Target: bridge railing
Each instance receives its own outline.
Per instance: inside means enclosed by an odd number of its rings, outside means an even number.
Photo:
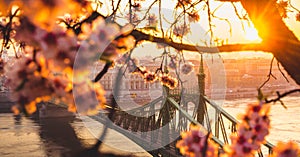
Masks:
[[[215,110],[214,119],[215,119],[214,124],[214,128],[209,124],[207,124],[207,128],[212,131],[214,136],[219,139],[226,144],[230,143],[229,142],[229,138],[230,134],[235,133],[237,130],[237,124],[239,124],[239,121],[227,112],[221,107],[214,102],[210,100],[205,96],[203,97],[206,103],[206,111],[208,106],[208,105],[214,109]],[[260,150],[259,150],[257,155],[260,157],[263,157],[267,150],[268,155],[272,153],[272,148],[275,146],[271,144],[271,143],[267,141]],[[213,119],[209,117],[209,114],[205,114],[206,117],[207,115],[206,119]],[[229,125],[229,127],[227,129],[225,125]]]
[[[208,132],[206,128],[204,128],[204,126],[197,121],[185,110],[172,98],[169,97],[168,100],[177,110],[179,113],[180,114],[181,114],[190,122],[186,125],[189,126],[190,124],[191,123],[197,125],[202,126],[201,128],[203,132],[207,133]],[[223,142],[216,137],[214,136],[213,135],[212,140],[215,142],[222,148],[224,146],[224,142]],[[178,129],[181,131],[187,131],[187,129]]]
[[[205,126],[201,129],[205,132],[209,132],[208,131],[212,132],[213,136],[212,139],[218,144],[222,147],[226,144],[230,144],[230,136],[232,133],[236,133],[237,129],[237,124],[239,124],[239,121],[214,102],[210,100],[206,97],[205,96],[203,97],[206,103],[205,112],[205,123],[201,124],[195,120],[195,115],[197,114],[193,113],[192,115],[188,113],[188,108],[184,108],[183,105],[179,105],[174,99],[169,97],[168,100],[174,107],[178,110],[179,114],[183,115],[190,123],[193,123],[201,126]],[[258,152],[256,156],[262,157],[272,153],[272,148],[274,147],[271,143],[267,141]],[[209,108],[213,108],[214,110],[214,114],[210,114],[208,110]],[[176,129],[179,131],[183,131],[187,130],[187,127],[185,128]],[[213,119],[215,123],[211,124],[211,122]],[[194,113],[198,110],[194,109]]]

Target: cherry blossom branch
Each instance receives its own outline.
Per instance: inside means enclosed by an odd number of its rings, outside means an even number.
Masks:
[[[142,18],[136,22],[137,24],[136,25],[140,24],[141,22],[145,20],[150,11],[153,6],[158,0],[154,0],[149,6],[146,12],[145,11],[145,15],[142,17],[144,18]]]
[[[3,41],[2,45],[3,47],[7,47],[8,44],[11,37],[11,32],[13,31],[12,27],[13,23],[13,18],[17,16],[17,15],[20,10],[19,8],[15,10],[13,14],[11,11],[9,17],[9,21],[4,28],[3,26],[1,31],[3,35],[2,34],[3,38],[2,36]]]
[[[85,150],[77,157],[86,156],[100,156],[99,152],[97,151],[100,149],[107,134],[108,130],[111,126],[113,124],[111,120],[113,117],[116,111],[117,103],[115,98],[118,97],[119,93],[120,84],[121,84],[122,71],[123,70],[119,69],[117,75],[116,81],[115,82],[115,86],[113,90],[113,92],[110,98],[111,100],[111,105],[108,109],[108,115],[102,133],[95,144],[92,147]],[[106,65],[108,64],[107,62]]]
[[[101,16],[101,17],[105,18],[107,18],[96,11],[95,11],[93,12],[92,13],[92,14],[80,22],[75,24],[75,25],[72,26],[72,28],[74,31],[76,35],[80,34],[82,30],[81,29],[81,25],[84,23],[90,23],[94,21],[96,19]]]
[[[113,62],[108,62],[110,61],[106,62],[106,63],[103,69],[101,69],[103,70],[99,72],[93,81],[94,82],[99,82],[97,81],[101,80],[102,77],[107,73],[109,68],[112,66]]]
[[[268,52],[272,51],[270,47],[266,45],[262,44],[231,44],[223,45],[215,47],[200,46],[175,42],[170,38],[167,38],[157,37],[153,35],[148,34],[138,30],[134,30],[128,35],[132,35],[136,40],[136,45],[138,42],[145,41],[149,41],[157,43],[165,44],[174,48],[180,51],[183,50],[196,52],[213,53],[227,52],[242,51],[264,51]],[[102,15],[96,11],[95,10],[92,14],[80,22],[72,26],[70,26],[76,34],[80,34],[81,32],[81,25],[84,23],[90,23],[100,16],[106,19],[109,18]]]
[[[192,4],[187,8],[185,8],[185,7],[180,0],[179,2],[178,0],[178,3],[182,4],[184,8],[184,11],[180,12],[176,17],[174,21],[171,23],[170,22],[170,26],[169,29],[165,32],[169,32],[169,33],[171,37],[172,33],[171,29],[174,25],[180,21],[180,18],[182,18],[186,12],[186,11],[191,9],[198,4],[202,2],[202,0],[198,0],[200,1],[197,1]]]
[[[238,51],[261,51],[268,52],[277,53],[278,49],[268,45],[268,39],[263,40],[264,42],[257,44],[232,44],[222,45],[214,47],[199,46],[197,45],[187,44],[176,42],[170,37],[168,37],[164,38],[149,34],[143,32],[138,30],[134,30],[128,35],[132,35],[136,40],[136,44],[142,41],[147,41],[164,44],[174,48],[180,51],[184,50],[189,51],[197,52],[210,53],[231,52]],[[100,16],[108,20],[110,19],[110,17],[106,17],[95,11],[89,16],[85,19],[78,23],[73,26],[73,31],[74,29],[77,35],[81,32],[81,26],[84,22],[88,22],[89,23],[96,19],[96,18]],[[298,82],[297,77],[295,78],[294,73],[296,72],[291,71],[288,66],[288,65],[283,64],[284,68],[288,68],[288,73],[293,76],[293,78],[296,79],[297,84]],[[276,45],[286,45],[286,42],[283,40],[276,40]],[[295,46],[299,45],[295,42],[296,43],[290,43],[290,45],[295,45]],[[282,58],[278,58],[280,59],[278,60],[282,62]],[[293,35],[290,36],[294,37]]]
[[[225,2],[240,2],[242,0],[218,0],[216,1]]]
[[[267,52],[271,50],[272,49],[263,44],[230,44],[212,47],[202,46],[200,46],[189,44],[180,43],[172,41],[172,39],[168,38],[162,38],[147,34],[138,30],[133,30],[131,34],[131,35],[135,37],[136,41],[136,43],[143,41],[148,41],[163,44],[165,44],[174,48],[180,51],[183,50],[196,52],[213,53],[227,52],[242,51],[267,51]]]

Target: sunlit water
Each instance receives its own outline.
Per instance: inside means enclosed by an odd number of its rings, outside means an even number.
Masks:
[[[71,156],[82,148],[90,146],[95,142],[95,138],[88,130],[83,122],[77,118],[51,118],[39,120],[36,120],[23,117],[15,117],[9,113],[0,113],[0,157],[25,156],[31,157],[50,156]],[[300,98],[296,97],[290,97],[283,100],[288,109],[285,109],[278,103],[272,106],[271,111],[271,115],[272,125],[271,132],[267,139],[272,143],[275,144],[279,141],[285,141],[292,140],[300,144],[300,106],[299,102]],[[115,132],[110,131],[108,140],[113,140],[107,143],[110,149],[106,149],[106,151],[113,151],[121,153],[117,148],[122,150],[121,146],[128,146],[123,148],[124,154],[127,149],[143,151],[132,142]],[[254,99],[240,99],[238,100],[225,101],[223,108],[235,117],[240,113],[243,113],[248,103],[257,101]],[[144,153],[138,153],[134,152],[128,154],[138,156],[145,156],[150,154]],[[91,122],[88,125],[93,125],[98,122]],[[102,130],[96,124],[95,129]]]
[[[79,117],[51,118],[47,118],[38,120],[22,117],[17,118],[12,115],[14,114],[6,113],[0,113],[0,157],[66,157],[72,157],[81,152],[85,148],[92,146],[96,141],[96,137],[90,133]],[[108,142],[104,142],[104,146],[100,148],[102,153],[112,153],[118,155],[130,155],[139,157],[149,156],[149,154],[139,147],[131,141],[119,134],[109,129],[107,138],[113,141]],[[126,147],[128,151],[124,149],[122,151],[122,145],[130,145]],[[102,128],[97,125],[98,127],[93,129],[98,129],[101,134]],[[136,150],[132,153],[128,150]]]
[[[272,144],[276,144],[279,141],[287,141],[292,140],[300,144],[300,97],[290,97],[282,99],[287,109],[286,109],[278,102],[271,106],[271,112],[270,110],[271,120],[271,125],[272,127],[270,131],[270,135],[266,139],[272,143]],[[235,117],[240,113],[244,113],[248,103],[251,102],[257,102],[257,100],[253,99],[236,99],[238,100],[226,101],[223,106],[224,109]]]

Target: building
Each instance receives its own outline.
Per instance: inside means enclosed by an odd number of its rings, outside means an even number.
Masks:
[[[252,98],[257,96],[257,89],[268,79],[268,75],[270,72],[270,68],[271,58],[241,58],[239,59],[226,59],[221,63],[210,63],[209,59],[204,61],[205,85],[205,92],[207,96],[214,99],[223,98],[229,99],[240,98]],[[158,81],[154,83],[146,83],[141,76],[136,74],[124,73],[120,89],[122,97],[135,97],[136,99],[141,98],[140,102],[142,105],[143,100],[148,100],[157,96],[162,93],[162,87]],[[280,65],[278,67],[275,59],[272,68],[272,73],[273,77],[261,88],[265,95],[272,95],[275,91],[283,92],[294,89],[297,87],[296,83],[287,75],[285,71],[279,71],[284,69]],[[191,74],[187,75],[179,74],[180,78],[187,93],[196,93],[199,91],[197,74],[198,74],[200,62],[199,60],[187,60],[195,65],[194,70]],[[116,76],[116,70],[111,69],[104,78],[100,81],[103,85],[108,95],[111,93]],[[142,58],[140,61],[140,65],[144,66],[151,71],[154,71],[160,67],[160,61],[153,61]],[[171,75],[175,76],[174,71],[170,71]],[[289,81],[288,83],[284,77],[283,73]],[[147,94],[151,98],[146,99]]]

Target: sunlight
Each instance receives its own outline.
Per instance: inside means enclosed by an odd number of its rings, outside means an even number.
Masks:
[[[261,41],[261,39],[258,35],[258,33],[256,29],[252,27],[247,27],[249,28],[245,28],[245,38],[250,41]]]

